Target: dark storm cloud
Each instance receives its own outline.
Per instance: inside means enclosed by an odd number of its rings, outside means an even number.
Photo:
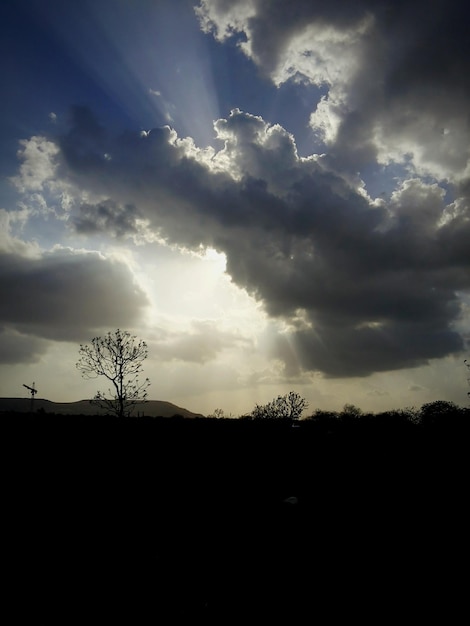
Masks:
[[[108,200],[95,205],[89,204],[83,204],[79,207],[78,212],[72,219],[73,226],[77,233],[89,235],[103,233],[119,238],[133,234],[137,234],[139,214],[135,207],[131,205],[122,206]]]
[[[111,158],[103,158],[95,168],[82,168],[73,156],[74,145],[69,136],[62,154],[61,175],[81,187],[109,197],[111,202],[136,205],[153,228],[173,242],[186,246],[212,245],[227,254],[227,271],[235,282],[263,302],[269,314],[292,322],[290,349],[295,346],[301,368],[321,371],[330,376],[360,376],[379,371],[416,366],[463,349],[463,340],[453,326],[462,313],[458,292],[470,289],[470,260],[466,242],[470,212],[466,203],[446,205],[442,188],[413,178],[397,188],[389,202],[372,202],[363,192],[356,178],[335,172],[328,157],[297,158],[294,139],[280,127],[267,125],[261,118],[234,111],[229,119],[215,125],[226,146],[217,155],[200,151],[167,128],[152,131],[146,137],[122,136],[112,140]],[[280,344],[277,356],[289,358]],[[82,160],[92,162],[83,151]]]
[[[117,327],[135,322],[146,303],[145,295],[135,284],[127,267],[121,263],[110,260],[94,253],[72,252],[66,249],[56,249],[37,258],[26,257],[10,252],[0,252],[0,289],[2,296],[0,307],[0,323],[15,332],[34,337],[30,343],[31,358],[44,344],[39,343],[40,339],[80,341],[89,339],[97,329]],[[16,341],[20,357],[23,351],[24,339]],[[12,341],[12,334],[5,336]]]
[[[0,364],[33,363],[38,361],[47,348],[47,342],[34,336],[24,335],[8,328],[0,328]]]
[[[386,323],[380,327],[356,328],[319,326],[314,332],[300,331],[294,334],[294,345],[303,368],[322,371],[329,377],[352,377],[368,375],[372,372],[387,371],[418,366],[430,359],[446,356],[450,353],[460,351],[463,346],[461,338],[454,332],[434,324],[428,328],[425,323],[403,324],[398,323]]]
[[[436,324],[390,322],[377,327],[352,327],[348,324],[340,325],[318,324],[314,329],[300,330],[293,333],[288,342],[283,338],[278,338],[272,354],[290,365],[290,375],[298,374],[298,364],[304,369],[323,372],[327,377],[357,377],[366,376],[373,372],[388,371],[422,365],[428,359],[443,357],[454,351],[458,353],[462,348],[462,341],[458,334]],[[296,357],[296,361],[292,361],[292,349]]]

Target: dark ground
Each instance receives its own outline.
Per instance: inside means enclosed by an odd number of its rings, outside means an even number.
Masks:
[[[434,432],[405,427],[327,433],[306,424],[297,429],[285,424],[200,420],[95,421],[85,418],[4,416],[2,437],[4,545],[5,596],[13,603],[17,622],[29,620],[32,612],[36,622],[107,621],[117,618],[124,623],[267,623],[276,618],[282,623],[333,623],[343,619],[373,622],[434,619],[448,623],[464,618],[467,591],[468,523],[468,440],[465,432]],[[284,502],[290,495],[298,499],[297,505]]]

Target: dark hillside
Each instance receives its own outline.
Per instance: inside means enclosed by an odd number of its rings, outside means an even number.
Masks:
[[[34,412],[71,416],[72,415],[85,415],[90,416],[103,415],[107,412],[98,408],[88,400],[82,400],[75,402],[63,403],[53,402],[45,399],[35,398],[33,405]],[[140,405],[136,406],[133,414],[137,416],[142,415],[153,417],[171,417],[175,415],[180,415],[186,418],[203,417],[202,415],[187,410],[169,402],[150,400]],[[30,413],[31,409],[31,399],[25,398],[0,398],[0,412]]]

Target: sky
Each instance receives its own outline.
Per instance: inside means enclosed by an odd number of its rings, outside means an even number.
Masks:
[[[0,397],[24,397],[29,393],[22,385],[35,382],[39,397],[64,403],[92,397],[102,383],[83,380],[76,368],[79,346],[120,327],[149,345],[143,373],[152,381],[148,395],[206,415],[219,408],[235,417],[294,389],[308,400],[310,409],[339,410],[348,402],[373,413],[445,399],[466,407],[470,327],[470,72],[469,8],[464,0],[200,0],[17,0],[0,5],[0,174]]]

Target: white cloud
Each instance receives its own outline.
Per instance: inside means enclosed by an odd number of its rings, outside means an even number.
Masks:
[[[225,0],[202,0],[199,5],[195,10],[200,20],[201,26],[206,32],[212,32],[218,39],[222,41],[226,38],[232,36],[234,32],[245,31],[248,20],[256,14],[256,2],[253,0],[244,0],[240,2],[232,2]]]
[[[40,256],[40,250],[38,245],[34,242],[27,242],[20,238],[20,236],[16,236],[12,233],[18,223],[20,232],[22,227],[29,217],[26,211],[14,212],[10,212],[0,208],[0,253],[4,253],[11,254],[15,253],[24,257],[37,258]]]
[[[247,40],[239,46],[278,86],[292,79],[326,86],[327,93],[317,106],[312,106],[311,125],[319,138],[325,142],[341,167],[358,168],[368,159],[377,158],[379,163],[409,163],[417,174],[457,182],[468,179],[470,168],[470,129],[468,125],[468,47],[462,25],[468,16],[462,3],[435,1],[431,10],[419,0],[414,0],[401,8],[384,0],[371,4],[365,0],[353,3],[343,0],[321,4],[298,0],[288,3],[236,0],[230,4],[217,0],[204,0],[200,10],[205,28],[221,40],[242,32]],[[421,19],[424,9],[428,19]]]
[[[53,142],[48,140],[44,137],[38,136],[34,136],[27,140],[20,140],[21,149],[18,152],[18,157],[22,160],[19,175],[13,178],[14,183],[20,192],[24,193],[27,192],[42,191],[47,183],[53,181],[56,173],[57,167],[56,157],[59,155],[59,147]]]

